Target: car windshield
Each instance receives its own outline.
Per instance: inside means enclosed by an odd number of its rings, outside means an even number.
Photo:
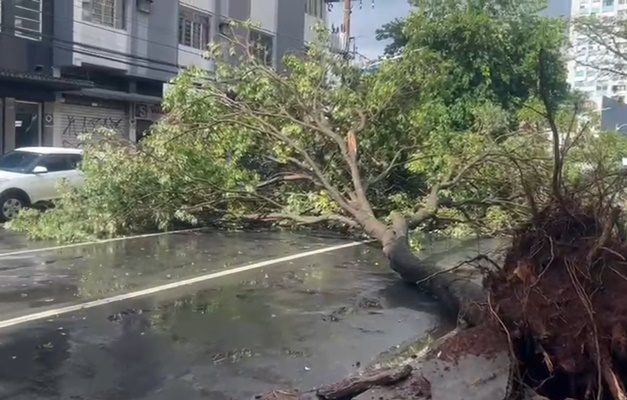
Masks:
[[[32,166],[35,161],[40,158],[40,154],[30,152],[20,151],[13,151],[1,156],[0,157],[0,170],[22,173],[28,172],[28,171]]]

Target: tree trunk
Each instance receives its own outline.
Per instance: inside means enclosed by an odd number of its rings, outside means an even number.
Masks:
[[[480,323],[483,315],[482,307],[486,302],[486,298],[481,286],[467,279],[462,278],[451,272],[443,272],[442,269],[419,258],[411,249],[408,238],[409,229],[406,218],[400,215],[393,215],[391,228],[372,217],[365,217],[359,221],[366,233],[375,238],[382,244],[384,253],[390,261],[390,266],[405,282],[417,284],[418,288],[438,300],[445,309],[453,315],[462,317],[468,324],[475,325]]]

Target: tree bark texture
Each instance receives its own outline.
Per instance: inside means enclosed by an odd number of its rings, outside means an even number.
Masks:
[[[483,314],[482,307],[486,302],[485,294],[481,286],[452,272],[445,272],[440,268],[421,259],[413,252],[410,246],[408,237],[409,227],[408,219],[398,213],[392,216],[392,224],[391,228],[374,218],[360,219],[360,223],[367,233],[378,240],[382,244],[384,253],[390,261],[390,267],[406,282],[417,285],[420,290],[437,299],[448,312],[457,317],[461,317],[472,326],[481,323]]]

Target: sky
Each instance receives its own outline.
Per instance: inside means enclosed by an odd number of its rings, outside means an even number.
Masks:
[[[353,1],[353,11],[351,23],[351,36],[356,37],[357,52],[370,59],[375,59],[382,54],[385,46],[385,42],[380,42],[375,39],[375,31],[384,24],[398,17],[402,17],[407,15],[410,9],[409,5],[407,0],[363,0],[363,5],[361,9],[359,7],[359,0]],[[335,3],[330,15],[330,21],[337,25],[342,24],[342,3]],[[371,6],[374,1],[374,8]]]
[[[356,37],[357,52],[369,59],[375,59],[382,54],[385,46],[385,42],[380,42],[375,39],[375,31],[384,24],[396,18],[405,16],[409,13],[410,7],[407,0],[363,0],[362,8],[360,9],[358,0],[352,0],[354,5],[351,26],[351,36]],[[565,15],[569,14],[570,10],[570,5],[572,0],[549,0],[549,5],[544,14],[552,16]],[[330,22],[338,25],[342,23],[343,6],[341,2],[335,4],[330,14]],[[371,6],[374,1],[374,8]]]

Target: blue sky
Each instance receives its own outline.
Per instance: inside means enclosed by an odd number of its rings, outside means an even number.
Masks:
[[[356,38],[357,51],[368,58],[373,59],[382,54],[385,43],[379,42],[375,39],[375,31],[385,23],[390,21],[397,17],[402,17],[408,14],[410,8],[407,0],[375,0],[374,9],[372,5],[373,0],[363,0],[363,7],[359,10],[359,1],[353,1],[353,10],[351,26],[351,35]],[[337,25],[342,23],[342,2],[335,4],[331,12],[331,22]]]

